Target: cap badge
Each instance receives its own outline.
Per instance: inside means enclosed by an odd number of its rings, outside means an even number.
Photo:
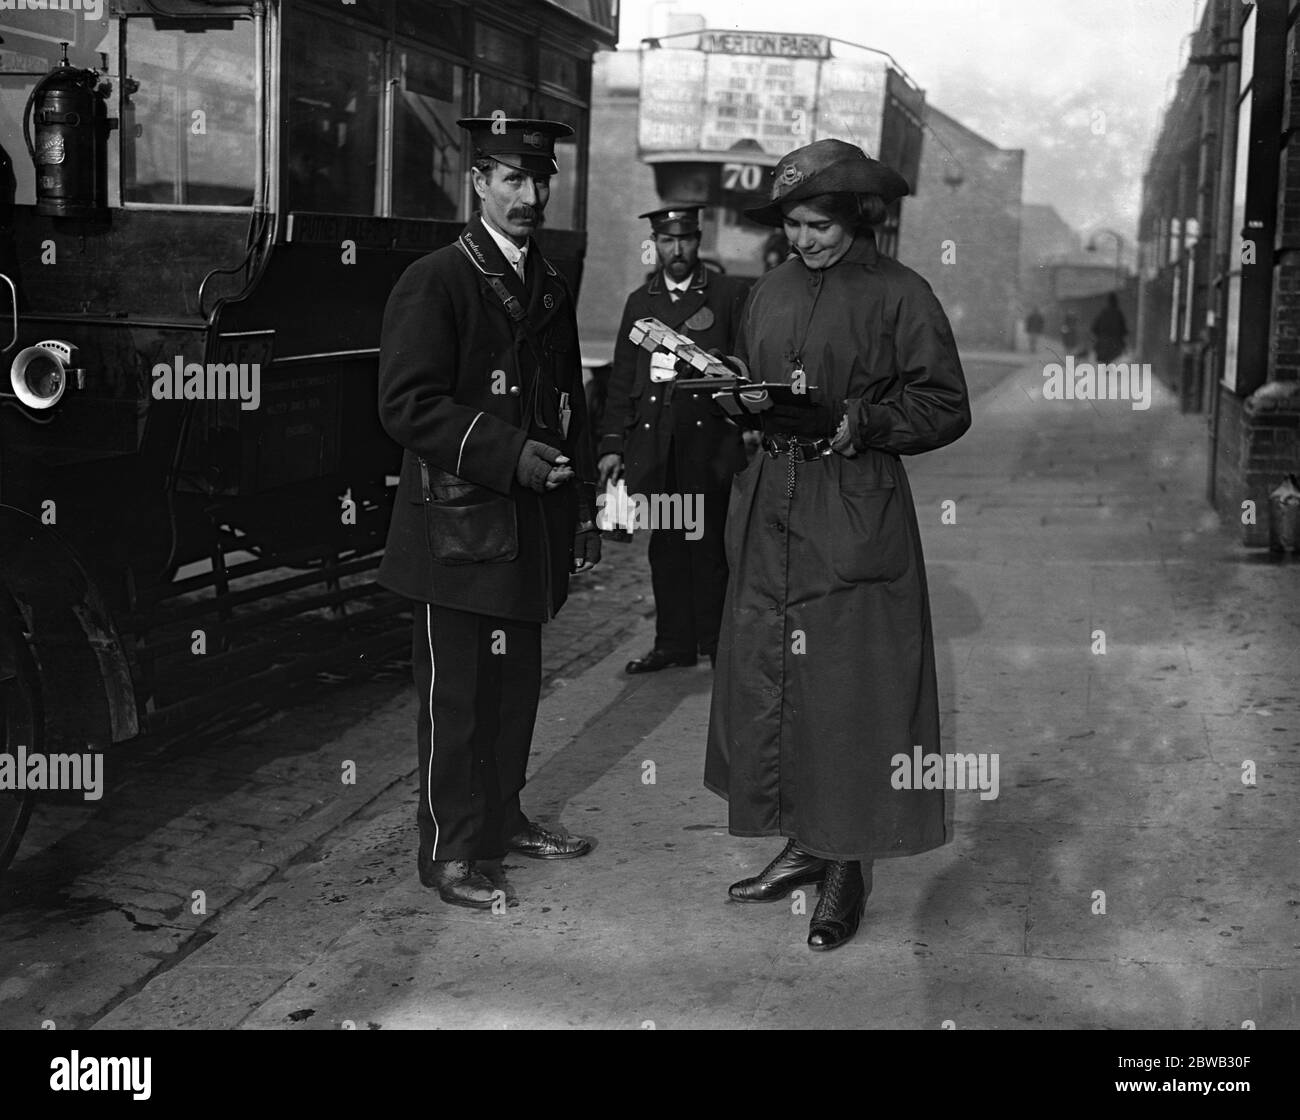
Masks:
[[[526,144],[532,147],[539,148],[543,146],[544,139],[542,133],[526,131],[522,135],[522,141]]]
[[[777,197],[793,186],[804,180],[805,175],[795,163],[789,163],[774,183],[773,198]]]

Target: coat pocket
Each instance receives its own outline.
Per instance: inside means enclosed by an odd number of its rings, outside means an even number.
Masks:
[[[518,555],[517,519],[514,500],[430,466],[421,459],[420,466],[428,544],[434,560],[445,565],[513,561]]]
[[[866,489],[839,489],[841,515],[831,532],[831,566],[839,578],[850,583],[892,581],[905,574],[909,566],[908,526],[893,484]]]

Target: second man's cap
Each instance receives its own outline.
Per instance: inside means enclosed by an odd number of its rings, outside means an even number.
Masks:
[[[674,236],[686,236],[700,233],[699,214],[703,206],[688,204],[670,204],[670,205],[638,215],[639,218],[650,220],[653,233]]]

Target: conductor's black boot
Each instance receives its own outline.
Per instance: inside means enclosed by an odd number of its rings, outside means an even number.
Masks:
[[[419,877],[422,885],[436,889],[444,902],[454,905],[477,909],[491,909],[496,894],[496,888],[474,865],[472,861],[462,860],[428,860],[421,851],[418,863]]]
[[[818,951],[832,950],[841,946],[851,939],[857,931],[864,910],[869,888],[864,882],[863,868],[859,861],[828,861],[820,898],[811,920],[808,941],[809,948]],[[865,872],[869,878],[872,873],[872,865],[869,861]]]
[[[803,851],[794,840],[790,840],[783,851],[757,876],[741,880],[729,886],[729,894],[732,899],[742,902],[769,902],[786,898],[795,887],[821,881],[827,861]]]

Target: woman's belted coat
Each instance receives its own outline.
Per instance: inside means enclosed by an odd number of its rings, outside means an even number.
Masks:
[[[896,789],[894,756],[941,752],[933,637],[918,522],[901,457],[944,447],[970,427],[967,387],[947,318],[924,278],[878,252],[870,235],[859,235],[845,256],[826,270],[810,270],[795,256],[759,279],[743,314],[738,350],[755,380],[790,382],[796,356],[803,362],[812,401],[845,402],[857,458],[833,454],[794,466],[794,497],[789,497],[789,459],[760,452],[734,481],[726,526],[727,557],[731,572],[716,670],[706,756],[705,785],[729,800],[729,829],[734,835],[795,837],[807,850],[827,858],[868,859],[919,853],[948,842],[950,828],[943,789]]]

